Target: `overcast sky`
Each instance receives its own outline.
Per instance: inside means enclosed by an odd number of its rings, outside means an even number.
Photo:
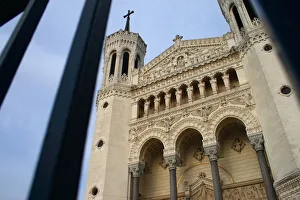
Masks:
[[[51,0],[23,60],[10,90],[0,111],[0,158],[1,162],[0,171],[0,199],[7,200],[21,200],[26,198],[35,168],[51,109],[69,49],[84,2],[83,0]],[[107,31],[107,35],[124,28],[125,22],[122,16],[130,9],[135,11],[131,18],[131,31],[139,33],[148,46],[145,64],[173,44],[172,40],[177,34],[182,35],[184,39],[193,39],[220,36],[229,31],[229,27],[222,15],[216,0],[191,0],[187,1],[177,0],[153,0],[149,1],[135,0],[113,0]],[[83,200],[87,173],[89,152],[94,129],[95,113],[94,105],[89,128],[89,136],[87,141],[86,150],[78,199]],[[0,50],[1,52],[20,17],[17,18],[0,28]],[[102,74],[98,75],[97,91],[101,85]]]

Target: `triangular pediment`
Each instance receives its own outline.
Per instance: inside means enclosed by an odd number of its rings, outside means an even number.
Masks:
[[[230,50],[228,46],[227,41],[223,35],[222,37],[210,38],[194,40],[184,40],[177,42],[147,64],[140,69],[139,83],[148,83],[153,81],[164,77],[188,68],[199,63],[214,59],[221,55],[227,54]]]

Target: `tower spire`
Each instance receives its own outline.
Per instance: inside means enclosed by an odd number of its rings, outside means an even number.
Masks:
[[[128,10],[128,12],[125,16],[124,14],[124,18],[128,18],[127,19],[125,27],[125,31],[131,32],[130,31],[130,15],[134,13],[134,11],[132,11]]]

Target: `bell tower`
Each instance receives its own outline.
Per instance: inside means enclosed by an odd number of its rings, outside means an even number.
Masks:
[[[135,84],[137,83],[134,77],[133,69],[141,68],[144,64],[144,60],[147,46],[141,37],[136,33],[130,32],[130,15],[133,14],[133,11],[128,11],[128,14],[123,17],[127,19],[126,25],[124,30],[120,30],[106,37],[104,52],[104,70],[103,86],[106,87],[117,84],[126,85]]]
[[[299,151],[300,139],[299,135],[300,125],[298,122],[300,118],[299,106],[293,89],[279,57],[280,53],[274,46],[260,19],[251,3],[251,0],[218,0],[224,16],[229,24],[231,29],[235,36],[235,47],[239,50],[242,63],[247,81],[251,87],[252,94],[256,103],[256,112],[262,127],[265,141],[265,147],[268,157],[274,180],[274,186],[281,200],[282,199],[288,199],[292,197],[300,196],[299,190],[292,189],[292,184],[300,179],[300,162]]]
[[[137,83],[137,78],[135,78],[136,70],[144,65],[144,59],[146,52],[146,45],[138,33],[134,33],[130,31],[130,16],[134,11],[128,11],[128,14],[123,17],[126,18],[126,25],[124,30],[120,30],[106,37],[104,51],[103,79],[101,88],[98,93],[97,100],[97,115],[93,139],[93,143],[90,156],[88,177],[86,189],[85,199],[102,200],[124,200],[129,198],[130,189],[130,175],[128,169],[129,147],[128,137],[129,129],[129,122],[131,115],[131,100],[130,89],[132,85]]]

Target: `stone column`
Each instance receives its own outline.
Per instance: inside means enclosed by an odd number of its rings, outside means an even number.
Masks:
[[[160,101],[160,97],[156,96],[154,100],[154,107],[155,111],[153,112],[158,113],[159,105]]]
[[[166,110],[170,108],[170,104],[171,94],[169,93],[168,92],[165,96],[165,100]]]
[[[200,94],[200,98],[202,98],[206,95],[204,94],[205,88],[205,83],[202,82],[198,84]]]
[[[178,166],[180,162],[180,160],[178,156],[176,155],[172,156],[169,156],[165,158],[166,163],[168,164],[170,177],[170,200],[177,200],[177,185],[176,170],[176,166]]]
[[[230,89],[229,75],[228,74],[224,74],[222,77],[225,87],[226,90],[230,90]]]
[[[144,105],[144,116],[148,116],[149,107],[150,103],[149,100],[146,100],[145,104]]]
[[[182,91],[178,89],[176,92],[176,96],[177,106],[180,106],[181,102]]]
[[[193,86],[189,86],[187,89],[188,98],[188,102],[192,102],[193,100]]]
[[[218,162],[219,150],[219,146],[216,144],[215,144],[208,146],[204,147],[205,154],[209,157],[210,162],[211,166],[213,183],[214,188],[214,192],[215,200],[223,200],[221,183],[219,173]]]
[[[244,27],[244,29],[247,29],[249,27],[249,23],[247,18],[246,17],[246,13],[244,11],[242,6],[244,5],[240,2],[236,5],[237,7],[237,9],[239,14],[242,21],[242,23]]]
[[[254,134],[248,135],[250,142],[255,150],[256,151],[260,167],[262,176],[264,183],[268,200],[275,200],[277,199],[275,191],[273,186],[273,182],[269,170],[268,166],[267,161],[264,150],[264,141],[262,133],[256,133],[258,134]]]
[[[214,78],[210,80],[210,83],[212,87],[212,91],[214,95],[215,94],[217,93],[217,82],[215,78]]]
[[[144,165],[140,164],[142,163],[136,163],[138,164],[134,164],[130,166],[129,165],[129,169],[132,175],[132,198],[130,199],[134,200],[138,200],[139,196],[139,176],[143,173],[144,169]]]
[[[120,52],[117,52],[116,59],[115,67],[114,76],[114,82],[118,81],[119,73],[121,73],[121,69],[122,70],[120,66],[121,54]]]

